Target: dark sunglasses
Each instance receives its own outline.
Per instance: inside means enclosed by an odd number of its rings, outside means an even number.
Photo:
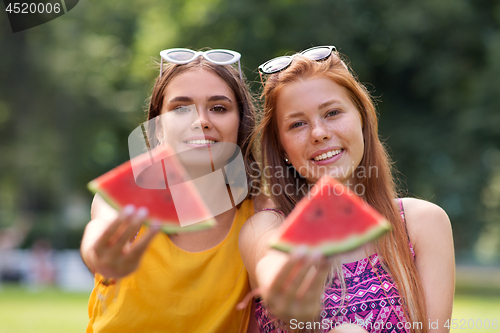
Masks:
[[[281,56],[270,60],[262,64],[258,68],[261,73],[268,74],[273,74],[281,71],[285,69],[292,63],[293,59],[297,54],[290,56]],[[299,53],[298,54],[306,57],[312,60],[320,61],[325,59],[329,57],[333,52],[337,52],[335,46],[318,46],[316,47],[310,48]]]

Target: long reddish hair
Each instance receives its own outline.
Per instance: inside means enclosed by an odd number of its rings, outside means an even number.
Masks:
[[[365,173],[353,172],[355,185],[362,184],[364,190],[363,199],[376,209],[391,222],[392,231],[375,243],[375,249],[383,259],[383,264],[391,274],[406,305],[405,312],[409,323],[422,323],[423,329],[416,329],[415,332],[427,332],[424,293],[413,258],[408,245],[408,238],[405,226],[401,220],[396,200],[397,192],[390,158],[378,135],[378,125],[377,116],[373,100],[369,93],[349,68],[338,53],[333,53],[330,57],[323,61],[313,61],[299,55],[295,56],[291,65],[286,69],[267,78],[262,95],[265,99],[262,120],[253,135],[254,140],[260,133],[261,147],[261,160],[264,165],[263,170],[270,170],[264,174],[265,183],[269,190],[275,187],[284,188],[291,183],[295,187],[307,187],[307,181],[291,166],[287,166],[284,160],[284,150],[279,138],[278,127],[275,110],[278,97],[283,87],[290,83],[312,78],[328,78],[344,88],[358,110],[362,120],[362,129],[364,141],[364,150],[362,159],[358,168],[362,167]],[[272,191],[267,191],[278,208],[288,215],[297,203],[305,194],[299,190],[292,194],[287,191],[274,196]],[[366,171],[376,169],[376,177],[366,175]]]

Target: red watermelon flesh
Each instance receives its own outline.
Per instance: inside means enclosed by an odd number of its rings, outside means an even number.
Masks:
[[[162,230],[167,233],[176,233],[206,229],[214,225],[215,221],[212,215],[201,198],[195,187],[188,181],[185,170],[176,157],[172,149],[166,143],[138,156],[95,179],[88,184],[88,188],[95,193],[99,193],[110,205],[119,210],[129,204],[139,207],[146,207],[149,212],[148,220],[156,220],[162,223]]]
[[[390,224],[384,217],[345,186],[336,180],[324,175],[311,190],[309,196],[302,199],[285,220],[280,228],[277,240],[270,245],[275,248],[286,252],[290,252],[299,245],[306,245],[310,250],[319,248],[324,255],[331,255],[356,249],[364,244],[377,238],[390,229]]]

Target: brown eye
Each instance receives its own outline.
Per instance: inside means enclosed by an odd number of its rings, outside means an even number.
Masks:
[[[213,106],[211,110],[218,113],[226,112],[227,110],[227,108],[221,105]]]

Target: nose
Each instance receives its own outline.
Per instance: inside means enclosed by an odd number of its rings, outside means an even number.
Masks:
[[[208,130],[212,128],[212,124],[208,115],[207,112],[201,111],[202,112],[198,112],[193,120],[191,127],[193,130],[196,129]]]
[[[314,143],[318,143],[323,141],[327,141],[331,139],[331,134],[325,123],[321,120],[318,120],[312,124],[311,134],[311,138]]]

